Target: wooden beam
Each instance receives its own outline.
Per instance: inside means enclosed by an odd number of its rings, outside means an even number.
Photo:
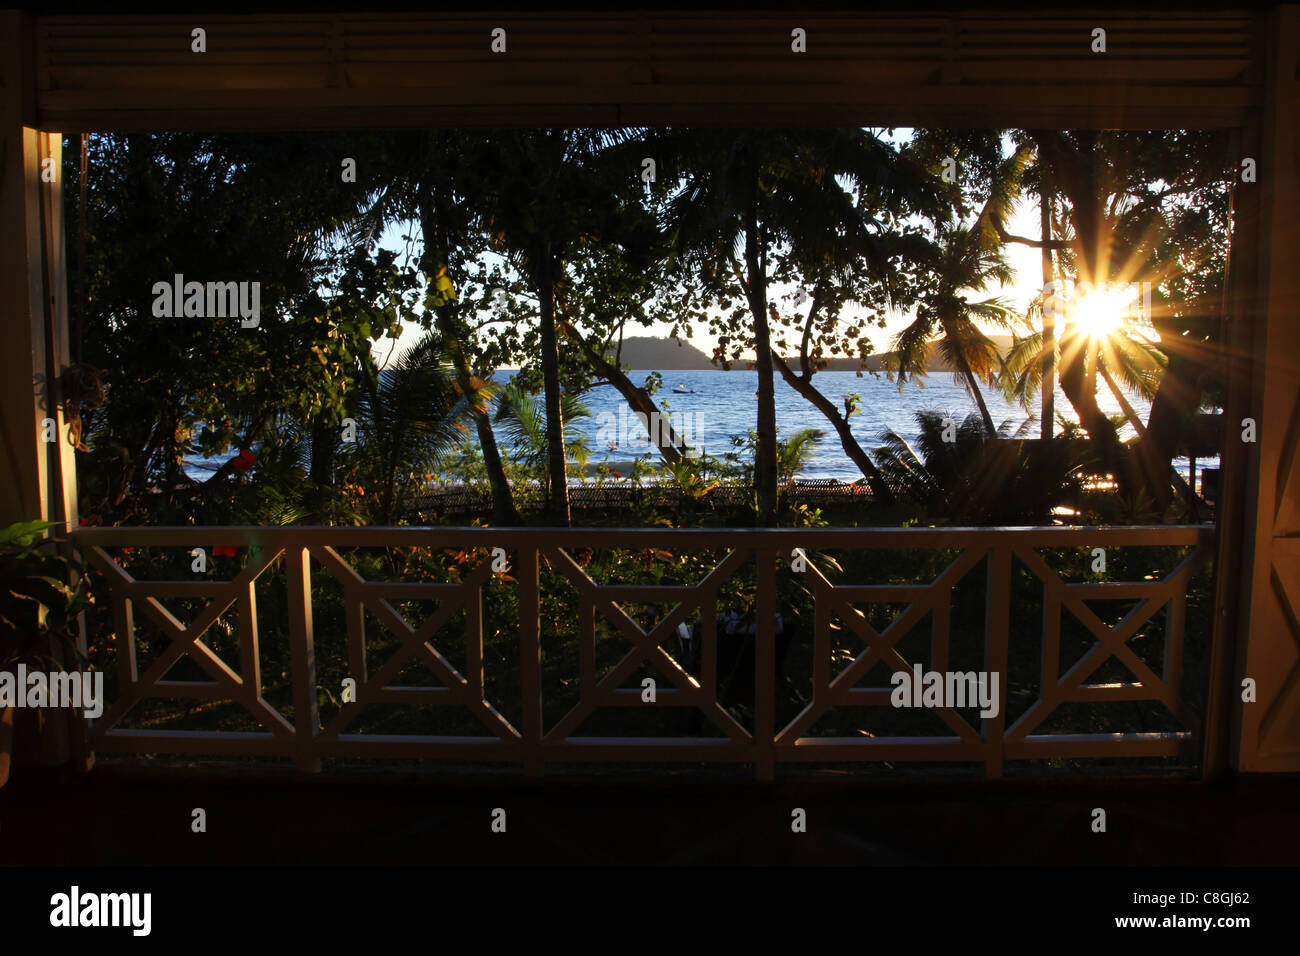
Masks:
[[[53,520],[66,532],[77,524],[75,460],[57,382],[68,362],[66,274],[61,183],[61,135],[35,129],[34,30],[31,20],[13,11],[0,11],[0,322],[6,346],[0,354],[0,528],[18,521]],[[89,764],[82,723],[69,712],[46,714],[35,753],[23,757],[39,764],[62,764],[73,755],[83,767]],[[75,666],[57,646],[49,649],[66,666]]]
[[[1300,238],[1296,226],[1300,209],[1300,5],[1284,5],[1274,11],[1269,27],[1268,79],[1263,114],[1257,185],[1259,263],[1253,317],[1256,323],[1251,416],[1257,424],[1257,442],[1248,446],[1247,507],[1242,549],[1243,576],[1242,631],[1248,640],[1240,650],[1236,703],[1240,711],[1240,736],[1235,742],[1235,765],[1242,771],[1300,771],[1300,459],[1300,306]],[[1257,702],[1241,703],[1240,679],[1256,681]],[[1228,422],[1227,442],[1241,441],[1240,423]]]
[[[0,358],[0,491],[0,527],[19,520],[52,520],[68,528],[76,524],[75,465],[56,380],[68,362],[66,274],[63,231],[61,135],[36,130],[35,89],[31,79],[33,36],[31,21],[11,12],[0,12],[0,33],[4,47],[0,52],[0,243],[0,325],[5,331],[6,348]],[[54,441],[46,442],[46,419],[52,422]]]
[[[1260,100],[1260,79],[1255,64],[1261,20],[1253,13],[1072,11],[1066,14],[946,13],[540,14],[523,12],[388,15],[124,16],[41,17],[37,22],[38,109],[41,125],[62,130],[403,128],[424,126],[553,125],[982,125],[1070,128],[1213,128],[1239,125]],[[1107,52],[1091,52],[1092,30],[1107,29]],[[791,51],[791,29],[806,30],[807,53]],[[506,53],[492,53],[491,30],[506,30]],[[206,30],[206,53],[191,51],[191,30]]]
[[[40,222],[38,133],[32,126],[35,121],[35,87],[31,80],[33,25],[18,13],[0,12],[0,85],[0,256],[0,322],[5,332],[6,347],[0,357],[0,481],[0,527],[20,520],[49,519],[48,453],[41,441],[42,402],[35,390],[34,376],[45,372],[45,343],[41,307],[42,256]]]
[[[1252,360],[1258,349],[1255,340],[1263,335],[1262,319],[1255,311],[1260,250],[1259,191],[1254,185],[1237,182],[1231,192],[1232,228],[1225,280],[1225,314],[1222,326],[1223,374],[1227,382],[1224,413],[1225,431],[1220,460],[1220,487],[1216,508],[1218,532],[1215,556],[1216,576],[1210,657],[1208,661],[1201,761],[1202,779],[1213,780],[1222,777],[1235,765],[1236,742],[1241,739],[1241,708],[1238,654],[1247,644],[1242,614],[1243,594],[1249,595],[1248,577],[1243,587],[1243,576],[1254,572],[1246,558],[1245,518],[1248,506],[1247,489],[1258,481],[1258,457],[1248,453],[1249,446],[1237,440],[1236,426],[1252,412]],[[1230,154],[1238,165],[1241,158],[1260,155],[1259,122],[1253,119],[1244,129],[1233,132]]]

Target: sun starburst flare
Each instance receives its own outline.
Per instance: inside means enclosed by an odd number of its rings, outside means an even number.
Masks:
[[[1100,287],[1088,291],[1077,300],[1070,311],[1070,321],[1082,332],[1095,340],[1106,338],[1118,332],[1133,320],[1140,307],[1138,294],[1133,285],[1116,287]]]

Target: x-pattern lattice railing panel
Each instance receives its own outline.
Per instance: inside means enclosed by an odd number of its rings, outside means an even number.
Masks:
[[[255,582],[279,556],[280,550],[264,549],[230,581],[136,581],[103,546],[88,546],[83,553],[90,566],[106,574],[112,588],[118,686],[118,697],[95,723],[97,748],[108,751],[187,752],[200,736],[202,752],[273,755],[293,753],[294,726],[262,697],[258,620]],[[252,714],[265,729],[263,733],[206,734],[178,731],[143,731],[116,727],[142,700],[152,697],[234,701]],[[206,632],[233,605],[238,605],[240,669],[237,674],[202,640]],[[141,674],[137,659],[136,612],[138,608],[171,643]],[[162,604],[164,598],[204,598],[209,603],[186,625]],[[182,658],[193,662],[209,675],[209,681],[167,680],[166,675]]]
[[[1181,687],[1187,591],[1191,578],[1209,558],[1205,533],[1198,529],[1163,529],[1154,536],[1137,529],[1006,530],[970,534],[969,543],[929,584],[834,585],[812,564],[806,570],[814,595],[813,700],[776,736],[777,760],[861,759],[982,761],[996,774],[1005,759],[1180,756],[1188,753],[1199,729],[1185,707]],[[876,665],[884,663],[892,673],[912,674],[915,662],[901,655],[896,645],[928,616],[931,620],[930,672],[949,672],[953,588],[982,562],[986,565],[984,656],[986,671],[1004,675],[995,713],[981,719],[979,731],[951,705],[930,708],[953,732],[951,737],[910,737],[830,738],[805,736],[810,727],[833,706],[889,706],[895,688],[857,685]],[[1041,547],[1061,547],[1086,542],[1088,549],[1157,543],[1194,549],[1160,580],[1067,582],[1038,552]],[[1014,560],[1042,585],[1041,674],[1035,701],[1006,729],[1011,577]],[[1164,705],[1183,729],[1165,733],[1033,733],[1063,702],[1102,703],[1118,701],[1146,701]],[[1127,645],[1162,608],[1166,612],[1160,676]],[[1062,614],[1069,612],[1096,641],[1066,673],[1060,676]],[[836,616],[868,646],[845,667],[832,675],[831,622]],[[1086,684],[1087,678],[1114,657],[1139,679],[1126,683]],[[1137,601],[1118,623],[1108,625],[1086,602],[1091,599]],[[900,604],[904,608],[884,629],[876,629],[855,604]],[[872,547],[870,536],[860,546]]]
[[[1214,531],[1206,527],[917,529],[521,529],[405,528],[107,528],[76,531],[75,545],[111,585],[118,695],[90,727],[94,747],[109,752],[292,756],[303,769],[317,769],[323,757],[410,758],[517,763],[538,774],[547,762],[741,762],[770,778],[777,763],[831,763],[902,760],[983,764],[988,775],[1001,775],[1006,760],[1188,756],[1200,730],[1182,687],[1189,586],[1208,559]],[[917,646],[928,621],[929,672],[947,672],[956,653],[953,635],[975,636],[985,675],[1001,674],[992,713],[962,714],[971,702],[926,704],[944,733],[867,732],[848,737],[816,728],[833,710],[889,717],[893,687],[860,684],[883,667],[890,677],[922,668]],[[186,549],[199,544],[249,547],[242,568],[229,580],[138,580],[118,558],[123,549]],[[259,731],[155,730],[120,727],[131,709],[150,697],[232,702],[257,721]],[[1179,729],[1050,733],[1046,725],[1064,706],[1140,702],[1165,707]],[[284,587],[290,657],[288,714],[267,701],[256,585]],[[713,734],[584,736],[584,722],[608,708],[691,709]],[[370,580],[357,570],[356,554],[408,547],[471,556],[447,580]],[[390,705],[417,708],[432,704],[469,715],[486,731],[477,735],[370,732],[360,725],[369,709]],[[1054,557],[1074,551],[1117,554],[1135,548],[1175,551],[1173,568],[1125,582],[1053,567]],[[492,700],[485,677],[484,589],[513,587],[508,635],[512,698]],[[1023,656],[1026,621],[1016,602],[1031,590],[1041,611],[1039,676],[1017,690],[1024,707],[1008,721],[1008,668]],[[693,569],[667,579],[602,580],[591,555],[663,555]],[[356,687],[331,716],[320,717],[317,663],[330,653],[341,657]],[[747,706],[718,678],[724,604],[731,613],[730,654],[744,644]],[[576,697],[562,698],[543,661],[543,638],[549,655],[576,646]],[[314,607],[327,580],[342,591],[343,631],[315,626]],[[233,608],[239,668],[224,662],[204,636]],[[575,595],[574,607],[559,618],[542,607],[541,569]],[[136,653],[137,612],[169,643],[141,670]],[[396,644],[387,657],[371,665],[367,617]],[[1062,648],[1065,621],[1094,642],[1072,664]],[[650,699],[626,682],[647,667],[667,679]],[[1155,668],[1130,643],[1150,637],[1164,613]],[[209,681],[171,681],[166,674],[184,659],[203,670]],[[175,597],[204,603],[185,624],[162,603]],[[401,685],[404,667],[422,666],[441,686]],[[685,629],[698,649],[698,662],[687,661],[670,642]],[[1095,676],[1111,660],[1127,668],[1133,681],[1101,681]],[[931,571],[909,571],[889,555],[922,555]],[[1107,601],[1130,604],[1117,621],[1089,604]],[[421,601],[437,606],[415,623],[402,608]],[[601,673],[598,639],[621,655]],[[646,625],[631,610],[636,604],[654,608]],[[855,654],[836,649],[845,639],[863,645]],[[833,555],[856,555],[869,563],[837,562]],[[747,625],[735,633],[737,601]],[[547,721],[546,700],[561,708]]]
[[[564,548],[543,548],[542,555],[553,569],[576,587],[580,599],[577,636],[580,650],[580,700],[544,735],[543,748],[548,756],[603,759],[610,745],[606,738],[573,736],[575,730],[601,706],[645,706],[642,689],[621,686],[644,664],[652,665],[674,685],[671,689],[655,689],[655,704],[694,706],[725,736],[721,738],[644,739],[635,746],[643,759],[754,761],[753,734],[720,704],[718,697],[718,648],[716,643],[719,587],[742,567],[751,552],[744,548],[732,550],[695,585],[631,585],[597,584]],[[699,680],[688,672],[662,646],[688,619],[692,611],[700,611],[702,662]],[[631,646],[605,676],[597,678],[596,615],[604,617]],[[625,611],[624,604],[641,601],[672,605],[670,611],[647,631]]]
[[[344,703],[336,716],[321,729],[314,743],[318,753],[331,756],[435,756],[442,753],[519,759],[520,732],[485,698],[484,687],[481,589],[492,573],[490,561],[482,561],[458,583],[394,583],[364,580],[333,548],[327,546],[308,550],[328,572],[343,584],[346,604],[349,671],[356,683],[355,699]],[[384,744],[377,746],[373,735],[342,733],[369,706],[376,704],[429,704],[464,707],[490,731],[492,736],[477,739],[463,737],[390,735]],[[401,643],[401,647],[371,674],[367,662],[364,613],[368,608]],[[433,645],[434,636],[461,610],[466,611],[464,674]],[[420,662],[442,682],[442,687],[400,686],[390,683],[410,660]],[[394,606],[392,601],[422,599],[438,599],[438,609],[416,628]]]
[[[1067,753],[1076,757],[1104,753],[1134,756],[1175,755],[1194,730],[1181,695],[1187,589],[1191,577],[1208,560],[1208,551],[1202,547],[1183,559],[1175,569],[1160,580],[1148,582],[1066,583],[1033,548],[1017,547],[1013,552],[1044,585],[1045,597],[1041,695],[1004,735],[1005,754],[1010,758]],[[1061,703],[1069,701],[1094,703],[1120,701],[1153,701],[1161,703],[1188,729],[1182,734],[1071,735],[1067,741],[1058,735],[1032,734]],[[1166,612],[1163,674],[1157,676],[1127,643],[1163,608]],[[1069,611],[1096,639],[1096,644],[1063,675],[1059,675],[1062,613]],[[1113,626],[1102,621],[1086,601],[1090,599],[1137,599],[1139,603]],[[1085,684],[1086,680],[1112,657],[1128,667],[1139,680],[1125,683]]]
[[[935,670],[946,670],[949,648],[948,618],[954,584],[976,566],[987,550],[975,547],[966,550],[933,581],[925,585],[833,585],[813,564],[806,569],[815,593],[813,700],[776,738],[778,753],[790,759],[816,760],[848,753],[870,754],[887,753],[894,759],[983,760],[984,746],[978,734],[953,707],[935,708],[936,714],[955,731],[953,737],[917,741],[904,738],[832,739],[809,738],[804,733],[834,705],[887,705],[894,690],[890,687],[859,688],[854,685],[878,663],[885,662],[893,672],[910,673],[913,665],[902,657],[894,645],[929,613],[936,615],[932,656]],[[831,619],[836,613],[867,646],[848,666],[832,678]],[[882,631],[877,631],[854,605],[854,601],[904,602],[907,608]]]

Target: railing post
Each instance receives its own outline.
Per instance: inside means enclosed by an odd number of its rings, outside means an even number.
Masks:
[[[521,685],[523,712],[522,722],[525,773],[530,776],[542,776],[543,764],[541,747],[542,731],[539,570],[539,558],[536,544],[527,544],[520,547],[518,554],[519,624],[521,643]]]
[[[1214,608],[1204,710],[1202,719],[1201,780],[1223,779],[1233,765],[1234,741],[1240,737],[1240,709],[1233,690],[1236,665],[1248,636],[1242,625],[1243,606],[1249,602],[1250,588],[1243,583],[1251,574],[1243,560],[1245,535],[1254,535],[1244,518],[1250,509],[1246,491],[1259,480],[1250,458],[1251,445],[1235,439],[1232,425],[1251,415],[1256,339],[1264,335],[1263,323],[1252,310],[1260,255],[1260,193],[1255,188],[1236,185],[1231,192],[1230,209],[1234,222],[1226,268],[1226,316],[1221,324],[1228,383],[1223,418],[1219,484],[1216,511]],[[1253,118],[1244,128],[1232,131],[1230,155],[1260,157],[1260,122]]]
[[[757,752],[756,775],[758,780],[773,780],[775,775],[775,662],[776,568],[777,552],[773,550],[760,550],[755,553],[757,564],[757,588],[755,642],[755,715],[754,740]]]
[[[1011,573],[1011,549],[1007,546],[999,545],[989,549],[988,556],[984,671],[987,675],[998,674],[998,695],[996,716],[981,719],[985,748],[986,777],[1001,777],[1003,772],[1004,742],[1006,715]]]
[[[307,772],[320,772],[321,762],[315,748],[315,740],[319,726],[310,571],[310,551],[302,545],[293,544],[285,547],[284,554],[287,576],[290,639],[291,643],[296,761],[300,770]]]

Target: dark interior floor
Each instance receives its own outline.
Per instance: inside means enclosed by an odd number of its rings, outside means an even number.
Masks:
[[[959,781],[819,779],[772,782],[654,777],[563,776],[534,779],[491,776],[338,772],[315,775],[208,768],[144,768],[103,763],[84,775],[17,767],[8,785],[0,789],[0,863],[11,865],[396,864],[721,864],[1231,866],[1295,866],[1300,859],[1300,776],[1235,777],[1210,785],[1183,780]],[[806,810],[807,832],[791,832],[794,808]],[[191,831],[193,809],[206,811],[206,833]],[[1106,833],[1093,832],[1093,808],[1106,810]],[[505,809],[506,833],[492,832],[494,809]]]

